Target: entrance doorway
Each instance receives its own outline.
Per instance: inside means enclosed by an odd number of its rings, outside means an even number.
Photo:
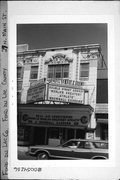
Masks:
[[[59,137],[59,128],[55,128],[54,126],[54,128],[52,127],[48,129],[48,138],[58,139]]]
[[[34,143],[33,141],[34,145],[41,145],[45,144],[45,128],[43,127],[35,127],[34,132]]]
[[[101,122],[101,139],[104,140],[108,140],[108,124],[102,124]]]
[[[75,139],[76,138],[77,139],[78,138],[85,139],[85,130],[79,129],[63,129],[63,134],[62,135],[64,140]]]
[[[76,132],[76,138],[85,139],[85,130],[79,129],[77,129]]]
[[[68,129],[68,130],[67,134],[68,132],[67,139],[70,140],[68,139],[73,139],[74,137],[74,129]]]

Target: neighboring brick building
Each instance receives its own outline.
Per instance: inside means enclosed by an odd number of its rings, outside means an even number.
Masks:
[[[96,79],[98,79],[98,69],[103,67],[103,60],[101,52],[101,47],[97,43],[88,45],[54,48],[35,50],[18,51],[17,56],[17,81],[18,109],[19,141],[32,144],[48,144],[52,143],[52,139],[56,140],[56,144],[60,136],[62,136],[63,141],[67,140],[71,138],[103,138],[101,137],[98,129],[95,133],[95,130],[97,126],[97,119],[99,123],[99,120],[97,111],[99,108],[97,104],[97,100],[103,97],[99,98],[99,91],[97,90],[101,88],[100,81]],[[43,138],[36,140],[38,136]]]
[[[98,79],[97,82],[97,91],[96,106],[95,111],[96,117],[95,115],[96,119],[97,125],[95,133],[96,133],[96,137],[99,139],[107,140],[108,138],[108,128],[109,130],[108,125],[108,79],[105,79],[101,78],[103,79]],[[106,77],[105,75],[104,78]]]

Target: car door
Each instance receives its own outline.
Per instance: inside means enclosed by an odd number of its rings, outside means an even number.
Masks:
[[[67,145],[67,143],[62,146],[55,147],[51,152],[51,155],[55,157],[57,157],[63,159],[74,159],[74,150],[77,146],[76,145],[77,141],[76,143],[75,141],[73,146],[73,142],[69,142]]]
[[[93,147],[88,143],[90,142],[83,142],[83,145],[78,146],[75,150],[74,148],[74,157],[78,159],[91,159],[92,155],[94,151],[93,152]]]

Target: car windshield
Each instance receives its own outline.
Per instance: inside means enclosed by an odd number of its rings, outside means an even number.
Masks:
[[[61,146],[63,147],[77,147],[77,141],[68,141],[70,142],[66,142],[66,143]]]

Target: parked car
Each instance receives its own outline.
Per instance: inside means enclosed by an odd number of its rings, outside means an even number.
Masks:
[[[71,139],[63,144],[55,147],[51,147],[47,145],[37,145],[29,147],[28,154],[32,156],[36,156],[37,159],[72,159],[108,159],[108,143],[107,141],[91,140],[75,139]]]

